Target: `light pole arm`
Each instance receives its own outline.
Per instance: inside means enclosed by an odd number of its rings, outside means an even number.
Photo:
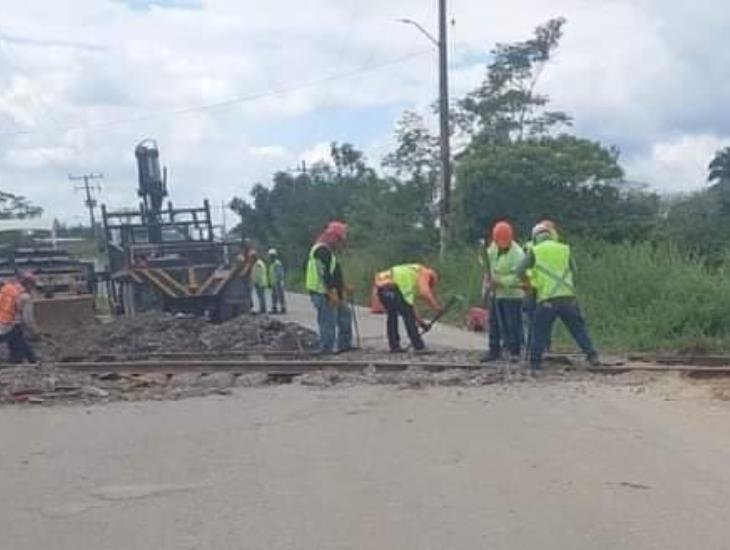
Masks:
[[[438,40],[420,24],[416,21],[406,18],[397,19],[398,22],[414,26],[431,42],[437,47],[440,45]]]

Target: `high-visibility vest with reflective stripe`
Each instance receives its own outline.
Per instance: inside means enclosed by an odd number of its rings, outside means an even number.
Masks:
[[[410,305],[414,305],[418,288],[418,280],[420,273],[424,266],[420,264],[402,264],[380,273],[376,277],[376,286],[380,287],[392,284],[396,286],[401,292],[406,302]]]
[[[327,247],[322,243],[317,243],[310,249],[305,276],[305,286],[307,291],[326,295],[327,291],[324,281],[324,264],[314,256],[317,250],[321,247]],[[330,270],[330,275],[334,274],[336,268],[337,262],[334,252],[330,250],[331,255]]]
[[[268,287],[269,285],[268,271],[267,267],[265,263],[262,259],[258,259],[254,265],[254,285],[261,287]]]
[[[487,250],[489,263],[490,277],[500,279],[501,285],[495,289],[495,296],[498,298],[524,298],[524,291],[521,282],[515,273],[518,266],[524,257],[524,252],[518,244],[513,242],[509,250],[500,254],[499,249],[496,244],[492,243]]]
[[[18,309],[18,299],[25,291],[23,287],[19,284],[10,282],[4,284],[0,290],[0,323],[7,325],[13,324],[16,320]]]
[[[569,246],[552,240],[547,240],[534,245],[533,252],[535,257],[534,276],[534,284],[537,294],[538,303],[551,299],[563,297],[575,297],[575,292],[570,257],[571,251]]]

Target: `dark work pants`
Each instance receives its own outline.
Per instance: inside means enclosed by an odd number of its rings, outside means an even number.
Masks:
[[[15,325],[11,331],[4,335],[0,335],[0,342],[6,342],[8,346],[10,358],[10,362],[14,364],[22,363],[26,360],[30,363],[36,363],[37,359],[24,334],[21,326]]]
[[[273,312],[276,312],[279,308],[282,313],[286,313],[286,305],[284,285],[284,281],[282,281],[272,283],[271,293],[272,309]]]
[[[399,316],[403,318],[407,333],[414,349],[419,350],[424,349],[425,345],[421,336],[418,331],[416,317],[414,308],[406,302],[400,290],[396,287],[392,286],[384,287],[378,289],[378,296],[387,313],[387,333],[389,346],[392,351],[400,348],[400,337],[398,323]]]
[[[565,325],[580,348],[587,357],[594,357],[596,353],[587,330],[587,326],[576,300],[572,298],[558,298],[538,304],[535,317],[533,340],[530,355],[530,362],[533,367],[539,367],[550,337],[555,320],[560,319]]]
[[[522,319],[522,298],[493,298],[490,302],[489,329],[489,354],[495,358],[500,356],[503,344],[512,356],[519,356],[524,337]]]

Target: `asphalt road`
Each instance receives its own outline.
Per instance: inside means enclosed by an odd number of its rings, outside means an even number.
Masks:
[[[405,389],[365,386],[320,389],[295,385],[238,390],[233,396],[176,401],[46,408],[0,407],[0,548],[11,550],[245,550],[310,549],[323,550],[628,549],[725,549],[730,547],[730,401],[710,401],[706,393],[673,377],[659,377],[647,386],[645,378],[578,382],[532,382],[464,388]],[[440,326],[429,338],[430,345],[481,348],[483,337]],[[383,346],[383,317],[360,312],[360,325],[369,345]],[[312,324],[314,315],[305,297],[290,296],[290,318]]]
[[[243,390],[231,397],[102,406],[98,407],[0,408],[0,547],[7,550],[292,549],[442,550],[507,549],[728,549],[730,493],[730,409],[726,402],[668,401],[657,392],[601,385],[536,383],[498,387],[407,390],[385,387],[355,387],[324,389],[289,386]]]
[[[486,350],[487,344],[486,335],[468,332],[448,325],[437,323],[433,328],[424,338],[427,346],[435,349],[454,348],[473,350]],[[386,321],[385,316],[370,313],[369,308],[357,307],[357,318],[363,347],[371,347],[386,350],[387,346],[385,326]],[[288,318],[316,331],[316,320],[315,311],[308,297],[300,294],[288,293]],[[401,321],[401,339],[404,346],[408,344],[407,335]],[[424,311],[423,316],[428,319],[429,312]]]

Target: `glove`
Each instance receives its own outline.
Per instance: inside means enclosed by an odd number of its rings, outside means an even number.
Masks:
[[[332,305],[339,305],[340,301],[340,297],[338,291],[335,289],[329,289],[327,293],[328,302]]]

